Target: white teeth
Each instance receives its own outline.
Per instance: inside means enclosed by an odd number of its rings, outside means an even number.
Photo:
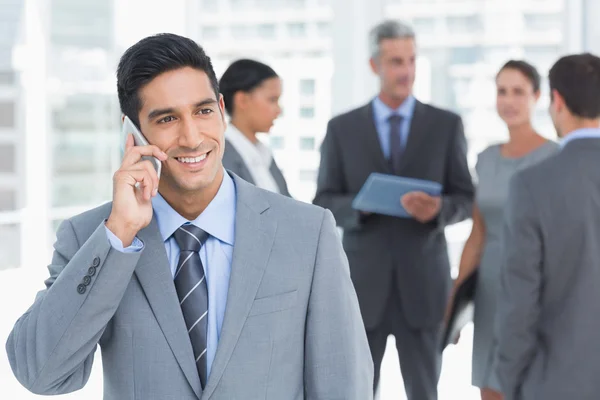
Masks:
[[[197,163],[202,161],[207,158],[207,154],[203,154],[203,155],[194,158],[184,157],[185,158],[178,157],[177,160],[184,163]]]

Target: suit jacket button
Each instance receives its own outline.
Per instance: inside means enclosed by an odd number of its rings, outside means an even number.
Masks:
[[[77,287],[77,292],[80,294],[84,294],[86,290],[86,286],[83,284],[79,284]]]
[[[98,267],[100,263],[100,259],[99,257],[95,257],[93,260],[93,264],[92,262],[93,267]]]
[[[84,276],[83,280],[83,284],[86,286],[88,286],[91,282],[92,279],[91,278],[89,275],[85,275],[87,276]]]
[[[90,276],[94,276],[96,273],[96,268],[92,266],[88,270],[88,275]]]

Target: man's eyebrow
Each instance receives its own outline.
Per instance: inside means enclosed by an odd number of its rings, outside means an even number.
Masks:
[[[148,115],[147,119],[150,121],[160,116],[170,114],[174,112],[176,110],[173,108],[164,108],[162,109],[156,109],[151,111]],[[216,104],[217,100],[213,98],[207,98],[205,99],[200,101],[194,104],[194,108],[197,108],[203,106]]]

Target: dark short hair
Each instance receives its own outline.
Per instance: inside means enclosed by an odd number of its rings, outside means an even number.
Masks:
[[[551,91],[555,90],[564,98],[566,105],[573,115],[583,118],[595,119],[600,117],[600,58],[589,53],[570,55],[560,58],[551,68],[549,74],[549,81]]]
[[[191,39],[168,33],[163,33],[144,38],[125,51],[120,60],[117,71],[117,89],[121,112],[127,116],[139,127],[139,113],[142,107],[142,103],[139,95],[140,89],[162,73],[186,67],[190,67],[205,72],[218,99],[219,93],[218,82],[210,59],[199,45]]]
[[[234,111],[234,106],[233,102],[234,96],[238,91],[249,92],[259,86],[267,79],[278,77],[277,73],[270,67],[263,63],[254,60],[246,59],[240,59],[231,64],[224,73],[219,82],[220,91],[223,96],[225,107],[229,115],[232,116]]]
[[[541,87],[541,79],[540,75],[535,67],[531,64],[525,61],[521,60],[510,60],[504,64],[499,71],[496,77],[498,77],[502,71],[509,69],[518,71],[526,77],[530,82],[533,88],[534,92],[539,92]]]

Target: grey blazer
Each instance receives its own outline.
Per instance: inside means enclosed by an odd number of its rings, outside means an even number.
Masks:
[[[225,149],[223,159],[223,164],[225,168],[234,173],[243,179],[250,183],[255,184],[254,180],[249,170],[240,154],[230,142],[226,139]],[[279,189],[280,194],[291,197],[287,185],[286,181],[281,171],[277,165],[274,159],[273,160],[270,167],[270,171]]]
[[[375,124],[371,103],[330,120],[321,149],[321,162],[319,170],[315,203],[332,211],[338,223],[344,230],[343,244],[348,256],[352,276],[367,329],[375,328],[381,322],[392,285],[400,297],[404,314],[409,324],[415,328],[434,328],[441,324],[450,286],[450,267],[444,229],[448,225],[468,218],[471,214],[474,189],[466,158],[466,142],[460,116],[416,101],[410,132],[401,163],[401,175],[435,181],[443,185],[442,209],[438,219],[424,225],[412,219],[403,219],[379,215],[360,218],[358,212],[352,208],[352,201],[372,172],[392,173],[382,151]]]
[[[68,393],[82,388],[88,380],[97,346],[102,348],[105,400],[165,400],[304,399],[372,399],[373,369],[367,341],[347,263],[333,217],[328,211],[259,189],[234,175],[237,197],[235,243],[226,312],[217,352],[205,390],[201,389],[190,342],[178,301],[163,242],[155,219],[137,235],[146,245],[141,253],[125,254],[111,248],[103,224],[112,209],[110,203],[65,221],[59,228],[49,278],[30,309],[17,321],[6,345],[10,364],[17,379],[31,392],[47,395]],[[91,276],[89,284],[81,289],[82,277]]]
[[[515,175],[512,181],[505,217],[505,252],[497,317],[498,361],[497,372],[506,400],[536,399],[551,400],[597,400],[600,396],[600,227],[600,139],[577,139],[569,143],[556,155]]]

